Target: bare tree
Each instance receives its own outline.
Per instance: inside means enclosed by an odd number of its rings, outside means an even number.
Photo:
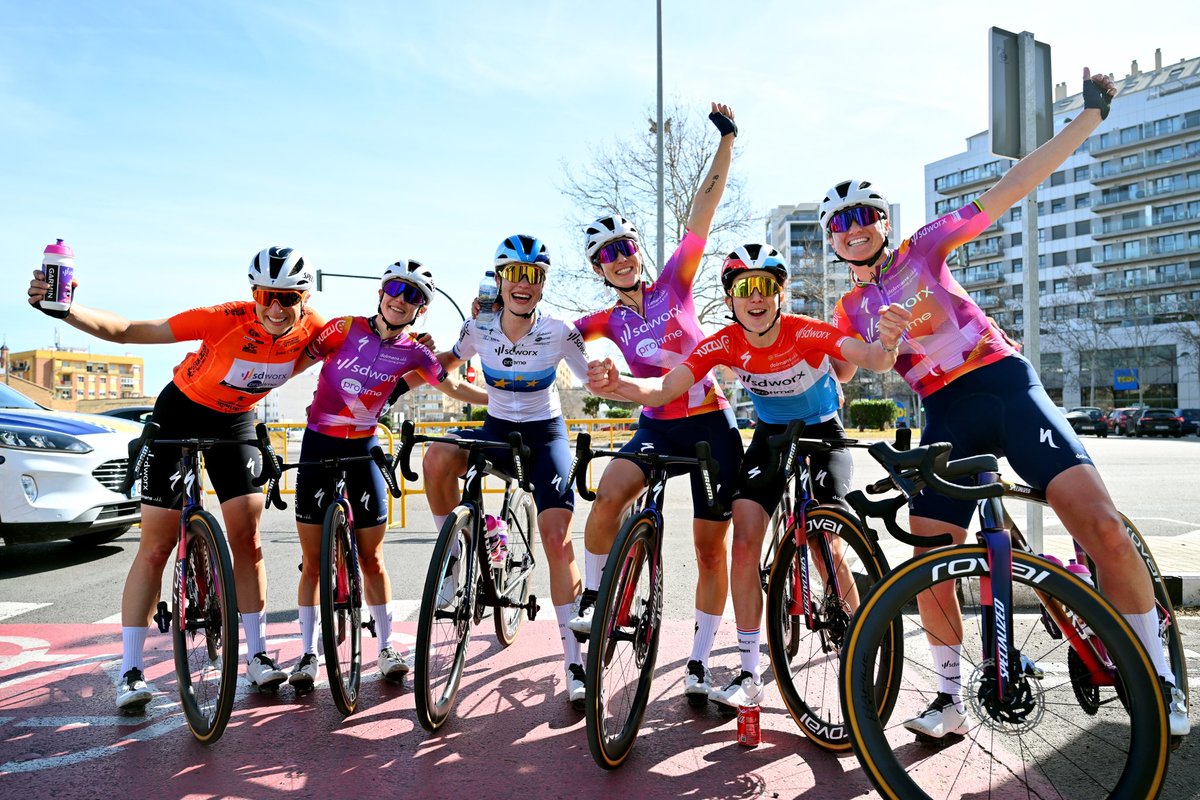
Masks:
[[[563,164],[560,191],[575,207],[564,222],[569,231],[577,232],[578,249],[556,259],[557,290],[552,303],[575,314],[591,311],[611,301],[610,290],[605,289],[586,260],[582,244],[585,225],[605,214],[621,214],[635,223],[642,234],[643,260],[650,280],[662,266],[655,263],[657,247],[657,135],[650,110],[651,128],[605,145],[592,146],[591,159],[587,164]],[[669,256],[684,236],[693,200],[715,154],[720,137],[704,116],[673,101],[664,111],[664,209],[665,253]],[[716,322],[725,311],[719,281],[720,259],[743,240],[751,222],[741,180],[730,177],[711,229],[704,258],[693,287],[699,320]]]

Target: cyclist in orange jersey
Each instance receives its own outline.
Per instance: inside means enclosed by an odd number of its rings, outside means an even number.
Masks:
[[[118,343],[150,344],[197,340],[201,345],[176,367],[172,379],[157,398],[152,419],[160,425],[162,438],[210,437],[228,439],[254,439],[255,418],[251,407],[292,375],[295,363],[326,321],[305,305],[314,282],[314,271],[298,250],[273,246],[258,253],[250,263],[249,280],[254,300],[232,302],[183,312],[165,319],[133,321],[113,312],[73,304],[65,322],[97,338]],[[140,544],[126,579],[122,600],[122,666],[116,693],[117,708],[125,713],[142,713],[152,696],[144,678],[143,650],[152,610],[160,594],[163,570],[176,545],[183,490],[177,471],[179,448],[155,448],[142,475],[142,515]],[[275,688],[288,677],[266,652],[265,635],[266,576],[259,534],[263,495],[251,482],[261,471],[261,454],[255,447],[216,448],[204,458],[210,481],[219,499],[234,564],[236,591],[247,645],[249,681],[261,688]],[[39,269],[27,289],[29,302],[36,307],[49,287]]]

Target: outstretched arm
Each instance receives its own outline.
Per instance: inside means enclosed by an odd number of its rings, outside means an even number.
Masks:
[[[687,391],[696,381],[687,366],[677,366],[662,378],[636,378],[618,374],[610,359],[600,362],[592,362],[589,366],[589,390],[600,396],[630,401],[646,406],[659,406],[667,404]]]
[[[890,370],[895,364],[902,337],[912,314],[898,304],[892,304],[879,308],[878,332],[879,336],[877,340],[869,344],[861,340],[847,337],[842,343],[842,356],[849,364],[879,372]],[[835,361],[835,372],[841,377]]]
[[[732,160],[733,142],[737,134],[737,128],[733,121],[734,115],[733,110],[727,105],[713,102],[709,118],[722,134],[717,151],[696,195],[693,199],[691,212],[687,225],[688,230],[704,239],[708,238],[716,211],[725,188]]]
[[[1087,138],[1107,115],[1109,101],[1115,94],[1115,86],[1111,78],[1103,74],[1092,76],[1089,69],[1084,67],[1084,110],[1055,136],[1016,164],[991,188],[977,199],[990,220],[996,219],[1050,176]]]
[[[140,344],[171,343],[177,341],[166,319],[142,321],[131,321],[116,313],[87,307],[73,302],[65,321],[73,327],[98,338],[118,343],[135,343]],[[27,292],[30,305],[35,306],[44,299],[49,286],[41,270],[35,270]]]

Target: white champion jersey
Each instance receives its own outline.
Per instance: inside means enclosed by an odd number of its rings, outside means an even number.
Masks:
[[[463,325],[453,352],[456,357],[466,361],[476,354],[480,355],[489,400],[488,415],[514,423],[552,419],[562,415],[561,402],[555,383],[558,362],[564,359],[574,375],[586,384],[588,359],[581,334],[574,326],[558,318],[538,313],[531,330],[516,343],[511,342],[501,329],[498,320],[495,325],[481,328],[473,318]]]

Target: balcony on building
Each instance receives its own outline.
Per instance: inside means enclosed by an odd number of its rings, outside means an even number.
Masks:
[[[981,267],[973,267],[956,272],[954,276],[958,283],[965,288],[980,288],[995,285],[1004,281],[999,264],[989,264]]]
[[[1183,114],[1143,123],[1117,131],[1109,131],[1095,135],[1089,141],[1089,152],[1095,158],[1107,157],[1141,146],[1166,144],[1175,139],[1180,139],[1192,132],[1200,129],[1200,111]]]
[[[998,161],[994,161],[983,165],[972,167],[934,179],[934,190],[945,196],[952,196],[962,193],[964,189],[978,188],[985,184],[993,182],[1003,175],[1007,168]]]

